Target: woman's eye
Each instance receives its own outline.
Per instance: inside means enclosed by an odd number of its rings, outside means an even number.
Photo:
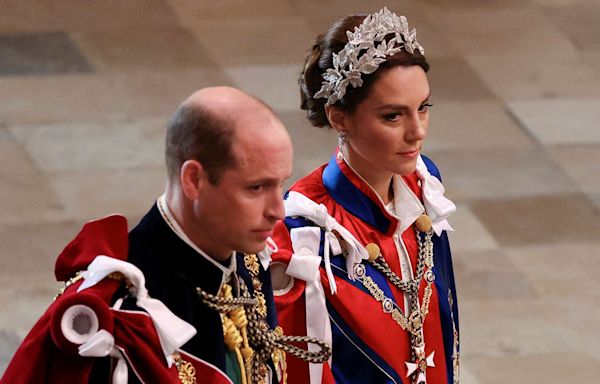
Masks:
[[[419,112],[424,113],[422,112],[426,112],[430,109],[429,108],[433,106],[433,104],[427,103],[423,104],[419,107]]]
[[[388,121],[396,121],[400,118],[401,114],[402,113],[392,113],[384,115],[384,119]]]

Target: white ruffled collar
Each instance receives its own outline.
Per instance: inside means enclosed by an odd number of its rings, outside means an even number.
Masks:
[[[426,213],[432,219],[434,232],[439,236],[443,230],[454,231],[447,219],[452,213],[456,211],[456,207],[454,203],[444,196],[445,189],[441,182],[429,172],[421,156],[417,159],[416,173],[421,183],[423,205],[401,176],[395,175],[392,180],[394,193],[394,213],[389,212],[399,220],[399,225],[396,233],[402,233],[412,225],[421,214]]]

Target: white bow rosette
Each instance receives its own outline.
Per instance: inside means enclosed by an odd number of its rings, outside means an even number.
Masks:
[[[166,362],[169,368],[174,364],[173,354],[197,333],[195,328],[175,315],[160,301],[149,297],[145,285],[145,279],[143,273],[134,264],[99,254],[82,274],[84,280],[77,290],[78,293],[83,291],[95,285],[113,273],[121,273],[129,283],[129,290],[136,299],[136,304],[147,312],[153,323],[157,332]],[[116,346],[113,335],[104,329],[99,329],[97,315],[92,308],[80,305],[74,305],[66,310],[61,321],[62,333],[71,341],[79,345],[78,350],[79,355],[90,357],[100,357],[111,356],[117,358],[117,364],[113,374],[113,383],[120,384],[128,383],[128,373],[125,358]],[[91,325],[85,334],[76,331],[73,327],[75,317]]]
[[[450,215],[456,211],[456,207],[454,203],[444,196],[445,189],[442,183],[428,171],[427,167],[421,156],[418,157],[416,170],[417,175],[421,181],[421,185],[423,197],[423,201],[425,212],[431,219],[434,231],[439,237],[444,230],[454,231],[447,219]]]

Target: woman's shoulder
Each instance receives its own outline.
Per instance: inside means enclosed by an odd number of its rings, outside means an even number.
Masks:
[[[290,188],[286,194],[286,199],[290,192],[296,192],[301,194],[319,204],[324,202],[328,195],[327,191],[323,183],[323,171],[326,165],[322,165],[307,175],[297,180]]]
[[[421,153],[421,157],[427,168],[427,169],[431,175],[435,176],[438,180],[442,181],[440,171],[436,164],[428,157],[422,154]]]

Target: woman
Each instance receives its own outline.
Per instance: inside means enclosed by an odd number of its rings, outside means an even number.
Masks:
[[[327,365],[307,364],[288,356],[289,383],[458,383],[458,314],[452,265],[446,232],[451,229],[446,219],[456,208],[445,196],[436,165],[419,153],[428,128],[430,90],[426,75],[429,66],[414,32],[408,29],[407,20],[385,9],[367,16],[349,16],[337,22],[318,39],[308,56],[300,79],[302,106],[313,126],[334,128],[340,136],[337,152],[329,162],[297,182],[286,195],[286,219],[277,225],[274,236],[280,250],[273,256],[272,270],[279,321],[286,334],[305,334],[332,342],[333,354]]]

